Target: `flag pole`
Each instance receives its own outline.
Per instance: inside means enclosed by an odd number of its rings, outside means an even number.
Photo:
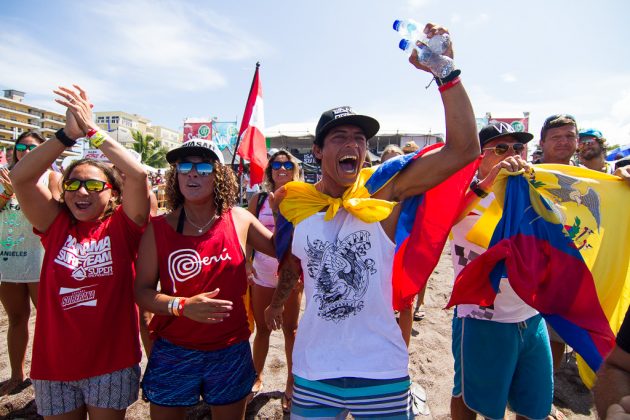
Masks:
[[[251,84],[249,93],[247,97],[249,101],[249,99],[252,93],[257,74],[260,66],[260,62],[256,62],[256,69],[252,80],[252,84]],[[231,164],[233,166],[235,162],[236,154],[242,135],[240,132],[238,138],[237,136],[237,141],[235,146]],[[247,101],[246,103],[246,110],[247,108]]]

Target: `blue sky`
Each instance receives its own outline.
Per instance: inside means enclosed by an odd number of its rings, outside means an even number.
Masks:
[[[223,121],[241,119],[256,61],[260,61],[266,127],[289,123],[313,129],[322,111],[340,105],[352,105],[357,111],[376,117],[384,130],[444,131],[443,112],[436,86],[424,89],[431,77],[411,67],[397,47],[399,36],[390,28],[394,19],[402,17],[442,23],[451,30],[457,62],[477,115],[518,116],[530,111],[530,129],[537,142],[541,123],[548,115],[563,112],[575,115],[580,126],[600,128],[611,143],[630,144],[630,30],[627,24],[630,6],[625,0],[592,2],[580,0],[533,1],[343,0],[295,1],[283,0],[212,1],[139,0],[85,1],[5,0],[0,3],[0,88],[26,91],[28,101],[56,110],[51,90],[59,84],[81,83],[91,94],[97,110],[121,110],[146,116],[155,124],[181,130],[184,117],[214,116]]]

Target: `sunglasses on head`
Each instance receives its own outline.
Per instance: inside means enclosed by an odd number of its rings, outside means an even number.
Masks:
[[[214,165],[209,162],[195,162],[197,163],[189,162],[180,162],[176,164],[177,172],[183,175],[189,174],[194,168],[199,176],[207,176],[211,174],[214,170]]]
[[[38,146],[35,144],[30,144],[30,145],[19,143],[15,145],[15,150],[21,152],[23,152],[27,150],[32,150]]]
[[[501,143],[496,145],[495,147],[489,147],[482,150],[493,150],[495,154],[499,156],[503,155],[508,152],[511,148],[515,154],[519,154],[525,149],[525,145],[521,143],[509,144],[505,144]]]
[[[294,163],[290,161],[283,162],[275,161],[271,163],[271,166],[272,170],[279,170],[283,168],[288,171],[289,170],[293,170],[294,168]]]
[[[108,188],[112,188],[112,185],[109,183],[104,181],[92,179],[85,180],[73,179],[68,179],[63,182],[63,187],[64,191],[75,191],[79,190],[82,186],[89,192],[100,192]]]

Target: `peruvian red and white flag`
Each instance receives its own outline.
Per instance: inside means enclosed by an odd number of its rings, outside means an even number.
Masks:
[[[264,118],[262,89],[259,78],[259,63],[257,63],[255,74],[239,132],[240,144],[237,150],[237,154],[250,162],[250,186],[258,184],[263,181],[264,170],[267,164],[267,155],[266,140],[263,133],[264,127]]]

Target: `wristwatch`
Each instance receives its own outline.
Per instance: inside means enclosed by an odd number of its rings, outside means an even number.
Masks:
[[[473,191],[478,197],[483,198],[487,197],[489,193],[483,190],[479,185],[480,181],[478,179],[474,179],[470,186],[471,191]]]

